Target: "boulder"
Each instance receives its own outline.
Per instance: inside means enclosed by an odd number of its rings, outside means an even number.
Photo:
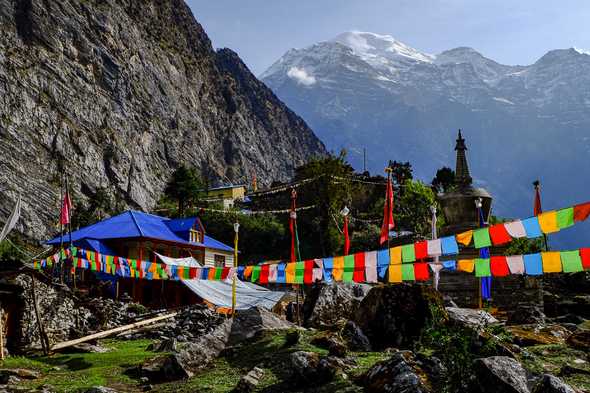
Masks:
[[[345,363],[338,359],[333,357],[320,357],[317,353],[302,351],[298,351],[291,354],[289,368],[292,373],[292,378],[295,383],[299,385],[320,385],[332,381],[337,373],[341,371],[345,367]]]
[[[524,303],[519,303],[508,313],[507,324],[511,325],[530,324],[536,324],[541,325],[545,324],[546,317],[542,309],[542,307],[536,304]]]
[[[248,393],[253,392],[258,385],[260,381],[264,375],[264,370],[255,366],[253,369],[249,371],[246,375],[242,376],[240,380],[236,386],[232,391],[232,393]]]
[[[106,387],[100,386],[95,386],[97,387],[93,387],[85,391],[84,393],[117,393],[118,391],[114,389]]]
[[[497,319],[487,312],[482,310],[478,310],[465,308],[451,307],[446,307],[446,308],[450,321],[457,324],[474,329],[479,330],[484,327],[491,324],[500,323]]]
[[[296,329],[297,326],[281,318],[275,314],[263,308],[255,307],[244,311],[239,311],[236,316],[232,321],[231,327],[230,342],[232,345],[249,339],[264,331],[281,330]]]
[[[340,357],[342,358],[346,356],[348,348],[337,335],[333,334],[322,334],[315,337],[311,340],[311,344],[312,344],[320,348],[327,349],[330,356]]]
[[[433,323],[444,323],[449,319],[443,304],[442,296],[428,285],[404,284],[373,287],[362,301],[352,319],[369,339],[373,349],[378,350],[391,347],[400,348],[412,348],[414,344],[419,338],[423,329]]]
[[[371,344],[368,338],[358,326],[352,321],[348,321],[345,325],[341,333],[348,346],[348,348],[354,351],[362,351],[366,352],[371,350]]]
[[[475,379],[479,392],[484,393],[530,393],[527,377],[527,372],[520,363],[511,358],[503,356],[494,356],[492,357],[477,359],[474,362]]]
[[[590,330],[578,330],[569,336],[567,340],[567,344],[572,347],[583,351],[590,352]]]
[[[20,380],[25,379],[29,380],[33,380],[38,378],[42,375],[38,371],[26,369],[19,368],[17,369],[0,369],[0,384],[7,384],[11,377],[18,378]]]
[[[512,334],[514,343],[522,347],[538,345],[563,344],[568,336],[570,335],[570,331],[563,326],[554,324],[545,326],[535,325],[506,326],[506,329]]]
[[[540,383],[533,389],[533,393],[576,393],[570,386],[565,383],[560,379],[554,376],[549,374],[545,374],[542,379]]]
[[[305,322],[306,326],[320,327],[331,326],[342,320],[347,320],[351,318],[360,303],[372,287],[365,284],[356,284],[337,282],[329,284],[319,284],[313,287],[306,297],[303,308]]]
[[[361,380],[366,392],[371,393],[428,393],[437,391],[433,386],[433,382],[422,368],[413,353],[409,351],[395,351],[390,359],[377,363],[362,376]]]

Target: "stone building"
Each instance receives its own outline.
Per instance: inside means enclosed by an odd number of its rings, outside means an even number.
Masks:
[[[481,200],[484,224],[488,224],[491,214],[493,198],[487,190],[473,186],[473,180],[470,173],[467,157],[467,144],[459,129],[456,145],[455,185],[450,191],[439,194],[437,198],[442,210],[445,220],[445,226],[439,230],[439,236],[447,236],[480,227],[476,201]],[[523,304],[531,304],[542,305],[543,300],[541,280],[530,277],[513,275],[506,277],[492,279],[492,306],[511,311],[521,308]],[[442,293],[451,296],[459,306],[470,307],[477,307],[481,306],[480,297],[480,279],[471,274],[460,272],[445,271],[441,272],[439,289]],[[479,258],[479,250],[472,247],[461,248],[456,260]],[[490,247],[490,255],[505,255],[506,247]]]

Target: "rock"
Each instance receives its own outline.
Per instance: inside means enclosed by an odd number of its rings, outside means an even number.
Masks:
[[[512,334],[514,343],[520,346],[549,345],[550,344],[563,344],[570,333],[567,329],[560,325],[548,325],[544,327],[537,325],[522,325],[520,326],[507,326],[506,329]]]
[[[285,345],[286,347],[290,347],[297,344],[299,342],[300,338],[300,332],[297,330],[292,330],[294,331],[289,331],[285,336]]]
[[[295,325],[279,317],[275,314],[263,308],[255,307],[247,310],[238,312],[237,314],[231,322],[231,329],[230,342],[232,345],[251,338],[264,331],[281,330],[293,329],[297,328]]]
[[[541,382],[533,389],[533,393],[575,393],[575,391],[568,385],[558,378],[554,376],[549,374],[545,374]]]
[[[527,381],[527,373],[520,363],[511,358],[503,356],[494,356],[486,358],[476,359],[474,363],[475,380],[481,393],[530,393]]]
[[[320,348],[326,349],[329,351],[329,355],[342,358],[346,356],[347,352],[347,348],[345,344],[335,335],[331,334],[322,334],[315,337],[311,340],[311,344],[312,344]]]
[[[258,385],[260,380],[264,375],[264,370],[260,368],[256,367],[251,370],[244,376],[240,380],[236,386],[232,391],[234,393],[248,393],[253,392]]]
[[[292,373],[293,381],[299,385],[320,385],[331,381],[339,370],[343,367],[343,363],[337,359],[332,357],[326,357],[320,358],[319,354],[312,352],[299,351],[291,353],[290,362],[289,368]]]
[[[507,324],[511,325],[532,324],[537,324],[541,325],[545,324],[546,317],[543,311],[541,306],[535,304],[525,303],[518,303],[514,308],[509,311],[508,315]]]
[[[153,352],[175,352],[177,349],[177,340],[173,338],[172,338],[161,341],[155,345],[154,344]]]
[[[98,345],[94,345],[87,343],[81,343],[73,346],[67,349],[67,352],[90,353],[106,353],[112,351],[108,348],[106,348]]]
[[[395,351],[390,359],[377,363],[366,372],[362,377],[362,383],[367,393],[427,393],[434,392],[432,382],[429,378],[428,374],[421,368],[413,353],[409,351]]]
[[[313,287],[310,293],[306,296],[303,308],[306,327],[307,326],[321,327],[334,325],[341,320],[346,320],[350,319],[356,309],[371,288],[369,285],[336,282],[329,284],[319,284]]]
[[[42,375],[38,371],[26,369],[18,368],[16,369],[0,369],[0,384],[7,384],[10,378],[11,377],[15,377],[19,379],[23,379],[32,380],[37,379]]]
[[[96,386],[98,387],[93,387],[85,391],[84,393],[117,393],[118,391],[114,389],[106,387],[100,386]]]
[[[450,321],[463,326],[478,330],[490,324],[500,323],[497,319],[487,312],[483,310],[479,310],[453,307],[446,307]]]
[[[358,326],[352,321],[348,321],[344,327],[341,333],[343,337],[347,343],[349,348],[354,351],[362,351],[366,352],[371,350],[371,344],[368,338]]]
[[[431,323],[444,323],[448,318],[440,293],[428,286],[409,284],[387,285],[373,287],[362,301],[352,319],[369,339],[373,349],[378,350],[390,347],[399,348],[411,348],[419,338],[423,329]]]
[[[569,314],[564,315],[554,318],[553,317],[553,322],[562,324],[566,324],[565,323],[578,325],[586,321],[587,320],[583,318],[578,315],[573,314],[569,313]]]
[[[571,334],[566,341],[568,345],[572,347],[583,351],[590,352],[590,330],[580,330]]]

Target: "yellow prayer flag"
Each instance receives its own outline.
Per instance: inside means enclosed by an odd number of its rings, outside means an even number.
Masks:
[[[392,283],[401,283],[402,281],[402,271],[401,260],[400,263],[394,264],[390,264],[388,269],[389,273],[389,282]]]
[[[555,273],[562,272],[561,256],[559,252],[542,252],[542,257],[543,273]]]
[[[557,220],[557,211],[548,211],[550,212],[541,213],[538,217],[539,225],[543,233],[547,234],[560,231]]]
[[[458,243],[468,246],[471,242],[473,235],[473,230],[470,230],[456,235],[456,239]]]
[[[295,275],[296,263],[290,262],[292,263],[287,263],[285,270],[286,283],[287,283],[291,284],[295,282]]]
[[[337,281],[342,281],[344,269],[344,257],[340,256],[341,257],[334,257],[333,262],[333,266],[332,275],[334,280]]]
[[[390,265],[401,265],[402,263],[402,248],[403,247],[399,246],[398,247],[390,248]],[[401,269],[400,271],[400,276],[401,274]]]
[[[474,271],[475,265],[474,260],[459,260],[457,263],[457,270],[466,272],[471,273]]]
[[[248,265],[250,266],[246,266],[246,268],[244,270],[244,277],[245,279],[249,279],[252,273],[253,267],[254,266]],[[212,270],[212,268],[209,269]]]

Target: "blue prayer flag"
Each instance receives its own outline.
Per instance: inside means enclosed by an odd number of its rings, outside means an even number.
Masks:
[[[442,251],[443,255],[454,255],[458,254],[459,251],[457,242],[454,236],[447,236],[449,237],[445,237],[441,238]]]
[[[285,270],[286,266],[284,263],[280,263],[278,266],[277,271],[277,278],[276,282],[279,283],[286,283],[286,277]]]
[[[333,259],[334,258],[324,258],[323,261],[323,265],[324,281],[331,284],[332,280],[333,260]]]
[[[454,271],[456,270],[456,261],[452,260],[450,261],[443,261],[442,264],[444,269]]]
[[[384,249],[386,250],[382,250],[378,251],[377,258],[378,275],[381,279],[385,278],[390,262],[390,254],[389,249]]]
[[[527,237],[530,238],[536,238],[542,236],[542,234],[538,219],[539,218],[535,216],[521,221],[525,229]]]
[[[543,273],[542,262],[542,258],[540,253],[524,255],[524,259],[525,271],[527,275],[542,275]]]

